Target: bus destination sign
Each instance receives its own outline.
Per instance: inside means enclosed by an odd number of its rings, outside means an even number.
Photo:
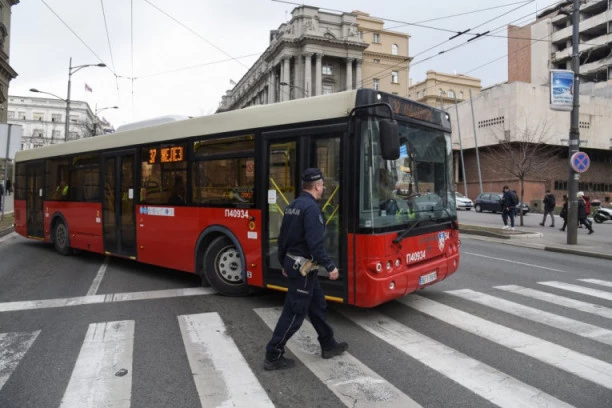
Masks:
[[[149,164],[164,163],[172,163],[183,162],[185,159],[184,150],[184,146],[169,146],[171,147],[152,148],[148,149],[149,158],[148,162]]]

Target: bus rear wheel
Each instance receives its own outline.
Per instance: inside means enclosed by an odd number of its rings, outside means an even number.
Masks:
[[[246,275],[242,269],[242,264],[241,254],[229,238],[222,236],[213,240],[210,245],[204,253],[204,273],[208,282],[212,287],[223,295],[232,296],[242,296],[248,294],[248,286],[245,279]]]
[[[68,230],[64,222],[60,220],[55,224],[53,236],[54,238],[54,246],[57,252],[65,256],[71,253]]]

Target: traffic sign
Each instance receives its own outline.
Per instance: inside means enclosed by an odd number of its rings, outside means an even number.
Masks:
[[[590,166],[590,159],[588,155],[584,152],[576,152],[571,156],[570,160],[570,164],[573,170],[579,173],[586,172]]]

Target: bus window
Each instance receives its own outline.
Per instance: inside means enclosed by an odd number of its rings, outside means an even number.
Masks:
[[[45,200],[67,200],[69,197],[70,184],[69,183],[69,174],[68,170],[70,165],[69,159],[63,158],[61,159],[55,158],[46,161],[46,175]]]
[[[99,179],[100,175],[98,155],[83,155],[73,157],[72,162],[72,166],[70,170],[70,177],[68,195],[70,200],[79,201],[98,201],[100,198]]]

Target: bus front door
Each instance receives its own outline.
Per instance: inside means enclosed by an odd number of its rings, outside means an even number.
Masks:
[[[106,253],[127,257],[135,260],[136,254],[135,195],[134,183],[135,177],[135,153],[133,151],[104,156],[104,178],[103,211],[103,225],[104,249]]]
[[[44,168],[42,163],[34,163],[30,164],[26,164],[26,176],[25,180],[26,184],[26,225],[28,237],[44,239],[43,197],[44,189],[43,183],[44,175]]]

